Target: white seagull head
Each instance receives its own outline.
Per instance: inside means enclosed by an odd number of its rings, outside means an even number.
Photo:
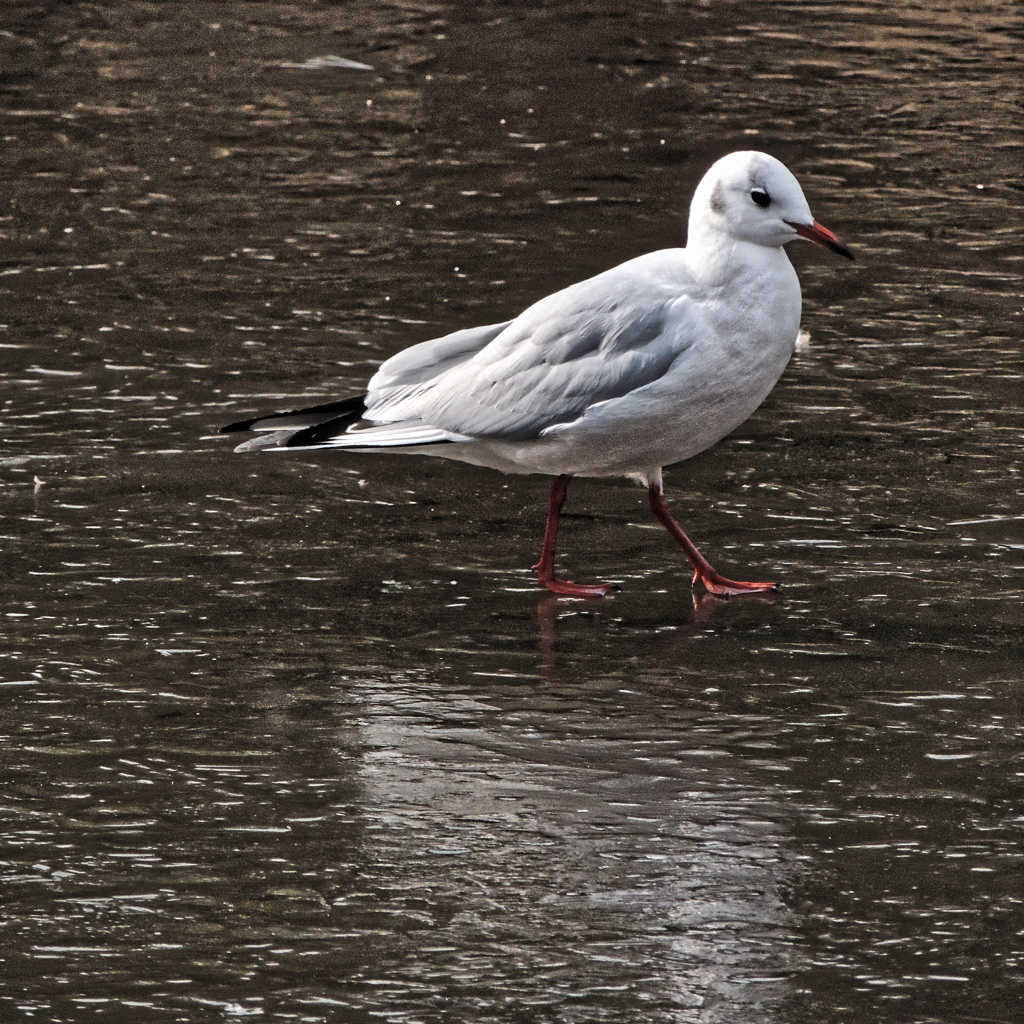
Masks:
[[[699,245],[723,240],[721,236],[770,248],[779,247],[801,236],[852,259],[852,252],[835,234],[815,221],[799,183],[790,171],[777,159],[763,152],[739,151],[720,158],[707,172],[696,189],[690,210],[689,238]]]

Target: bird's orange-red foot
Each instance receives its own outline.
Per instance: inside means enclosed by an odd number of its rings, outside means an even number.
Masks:
[[[739,596],[744,594],[775,593],[780,589],[777,584],[769,582],[751,582],[730,580],[713,570],[709,571],[697,569],[694,574],[693,585],[702,587],[706,592],[719,597]]]
[[[553,593],[568,596],[597,598],[605,596],[620,589],[616,584],[609,582],[597,584],[579,584],[558,578],[554,571],[557,536],[560,513],[566,497],[570,475],[564,474],[555,479],[550,490],[548,504],[546,525],[541,557],[532,567],[537,573],[539,582]]]
[[[775,583],[735,581],[722,576],[699,551],[672,516],[664,498],[660,478],[649,485],[649,500],[651,509],[656,518],[662,523],[686,555],[694,569],[693,583],[700,586],[709,593],[721,597],[737,596],[745,594],[770,593],[779,591]]]
[[[557,578],[542,561],[531,567],[538,572],[538,581],[550,591],[559,595],[583,597],[604,597],[621,589],[617,584],[610,582],[598,584],[581,584]]]

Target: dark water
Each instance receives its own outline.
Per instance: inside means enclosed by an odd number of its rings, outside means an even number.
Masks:
[[[214,1022],[242,1017],[313,1022],[1016,1022],[1024,1009],[1024,762],[1022,754],[1021,271],[1020,23],[1011,3],[363,3],[7,2],[0,16],[2,499],[0,1020]],[[247,412],[356,390],[380,360],[417,339],[511,315],[542,294],[645,250],[678,243],[690,190],[715,156],[752,145],[776,153],[801,177],[816,215],[856,247],[856,265],[797,244],[810,342],[757,416],[715,450],[667,474],[669,500],[722,571],[782,582],[779,599],[692,602],[685,569],[627,482],[579,483],[571,494],[563,561],[570,576],[622,579],[624,592],[599,604],[553,600],[532,583],[547,482],[416,459],[234,456],[215,428]],[[375,70],[290,67],[329,54],[361,61]]]

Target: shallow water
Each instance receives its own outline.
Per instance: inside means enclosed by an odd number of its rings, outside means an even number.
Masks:
[[[653,4],[448,4],[120,3],[6,6],[0,18],[4,210],[0,225],[3,557],[0,1017],[14,1021],[214,1021],[246,1016],[317,1022],[1011,1022],[1023,1005],[1021,517],[1016,453],[1021,431],[1019,28],[1011,4]],[[778,599],[693,600],[684,567],[628,482],[579,482],[571,492],[561,562],[573,577],[621,579],[623,592],[602,602],[555,601],[532,582],[547,483],[423,459],[234,455],[216,428],[251,411],[355,391],[386,355],[445,330],[504,319],[544,293],[651,248],[677,244],[691,187],[721,152],[753,146],[775,152],[799,174],[817,216],[856,248],[857,264],[796,244],[810,340],[759,414],[713,451],[667,473],[668,495],[683,522],[722,571],[783,583]],[[375,70],[290,66],[334,54]]]

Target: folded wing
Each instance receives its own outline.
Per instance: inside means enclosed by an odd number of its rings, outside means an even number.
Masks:
[[[509,324],[473,357],[422,385],[406,389],[382,387],[376,377],[367,398],[367,418],[377,422],[420,422],[466,437],[521,441],[539,437],[546,429],[578,419],[591,405],[624,396],[661,378],[692,342],[681,305],[687,301],[675,290],[641,275],[624,274],[620,268],[543,299]]]

